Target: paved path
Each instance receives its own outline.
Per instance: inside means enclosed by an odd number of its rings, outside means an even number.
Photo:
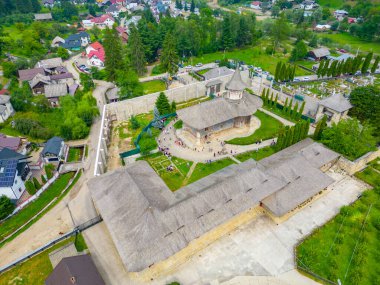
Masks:
[[[163,131],[159,137],[159,143],[161,147],[168,148],[171,155],[187,160],[198,162],[205,162],[208,160],[219,160],[237,154],[255,150],[271,145],[277,139],[272,139],[264,141],[260,144],[242,145],[234,145],[226,144],[222,145],[220,141],[211,141],[210,144],[206,144],[204,148],[195,150],[185,146],[180,146],[174,143],[178,139],[175,134],[175,130],[173,126],[174,122],[173,120],[166,128],[167,132]],[[222,154],[218,154],[219,151]]]

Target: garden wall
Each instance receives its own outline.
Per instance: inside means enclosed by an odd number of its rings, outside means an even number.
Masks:
[[[366,154],[359,158],[354,161],[351,161],[346,158],[342,156],[340,158],[338,161],[338,166],[345,171],[350,175],[352,175],[357,172],[360,171],[365,168],[368,163],[377,158],[380,157],[380,147],[375,151],[373,151]]]
[[[109,111],[112,116],[115,114],[117,121],[124,121],[129,119],[131,115],[134,115],[143,113],[147,113],[153,110],[156,100],[160,92],[158,92],[143,96],[112,103],[106,105],[107,111]],[[206,95],[206,84],[211,81],[218,79],[223,82],[221,87],[223,91],[225,84],[231,79],[232,75],[223,76],[206,81],[202,81],[190,84],[180,87],[163,91],[166,95],[168,97],[169,101],[182,102],[192,99],[204,96]],[[241,71],[242,78],[246,83],[250,82],[249,77],[249,71]],[[246,85],[250,86],[251,84]]]

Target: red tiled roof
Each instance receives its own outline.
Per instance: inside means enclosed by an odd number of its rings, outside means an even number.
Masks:
[[[0,95],[9,95],[10,94],[9,90],[5,89],[1,89],[3,90],[0,90]]]
[[[94,55],[100,59],[100,60],[104,62],[105,58],[105,52],[103,47],[99,42],[95,42],[90,45],[95,50],[91,50],[88,54],[87,57],[90,58],[94,56]]]
[[[91,19],[92,22],[97,23],[103,23],[108,19],[113,20],[111,21],[115,21],[113,17],[107,14],[106,14],[102,15],[102,16]]]

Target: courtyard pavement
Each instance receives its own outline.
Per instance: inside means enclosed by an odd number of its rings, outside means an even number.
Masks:
[[[271,219],[264,215],[260,216],[252,222],[223,237],[191,258],[168,275],[147,283],[142,283],[131,279],[123,266],[104,223],[99,224],[86,231],[84,234],[93,258],[107,284],[112,285],[120,284],[129,285],[148,284],[157,285],[166,284],[175,280],[183,284],[189,285],[218,284],[229,280],[236,276],[275,276],[285,284],[299,285],[318,284],[295,271],[293,250],[295,245],[318,227],[325,223],[338,213],[340,208],[353,202],[361,192],[365,190],[367,186],[354,178],[330,171],[327,173],[336,179],[335,183],[327,193],[311,204],[301,210],[280,225],[276,225]],[[241,284],[266,284],[264,283],[237,283]]]
[[[242,145],[236,145],[224,144],[223,146],[220,140],[211,140],[209,144],[204,144],[204,146],[193,149],[186,146],[180,146],[174,142],[178,139],[175,133],[175,128],[173,127],[174,121],[172,121],[166,126],[164,131],[160,133],[159,140],[159,146],[165,148],[169,148],[169,153],[173,156],[192,161],[197,162],[205,162],[208,160],[214,161],[229,157],[233,155],[250,151],[257,150],[264,147],[269,146],[277,139],[272,139],[264,141],[260,144]]]

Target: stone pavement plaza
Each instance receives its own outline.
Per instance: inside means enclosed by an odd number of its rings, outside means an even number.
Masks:
[[[234,145],[226,144],[222,145],[221,140],[217,139],[212,139],[207,143],[194,149],[186,146],[181,146],[175,143],[178,139],[175,133],[175,129],[173,126],[174,120],[167,125],[158,138],[160,147],[169,149],[169,153],[173,156],[192,161],[197,162],[205,162],[208,160],[213,160],[211,161],[222,159],[236,154],[243,153],[248,151],[257,150],[264,147],[271,145],[271,143],[277,139],[272,139],[264,141],[260,144],[242,145]]]
[[[147,284],[159,285],[174,281],[187,285],[204,284],[218,284],[231,279],[236,276],[275,276],[289,284],[295,285],[316,284],[316,282],[304,277],[295,270],[293,251],[296,244],[315,229],[330,220],[339,210],[341,206],[349,204],[356,200],[358,195],[368,186],[354,178],[330,171],[329,175],[333,176],[336,181],[328,192],[312,203],[308,205],[282,224],[277,225],[265,215],[260,216],[250,223],[223,237],[203,250],[169,274]],[[107,284],[117,285],[144,284],[136,280],[131,280],[119,257],[104,223],[101,223],[84,232],[87,244],[96,264]],[[262,283],[237,283],[241,284],[264,284]]]

